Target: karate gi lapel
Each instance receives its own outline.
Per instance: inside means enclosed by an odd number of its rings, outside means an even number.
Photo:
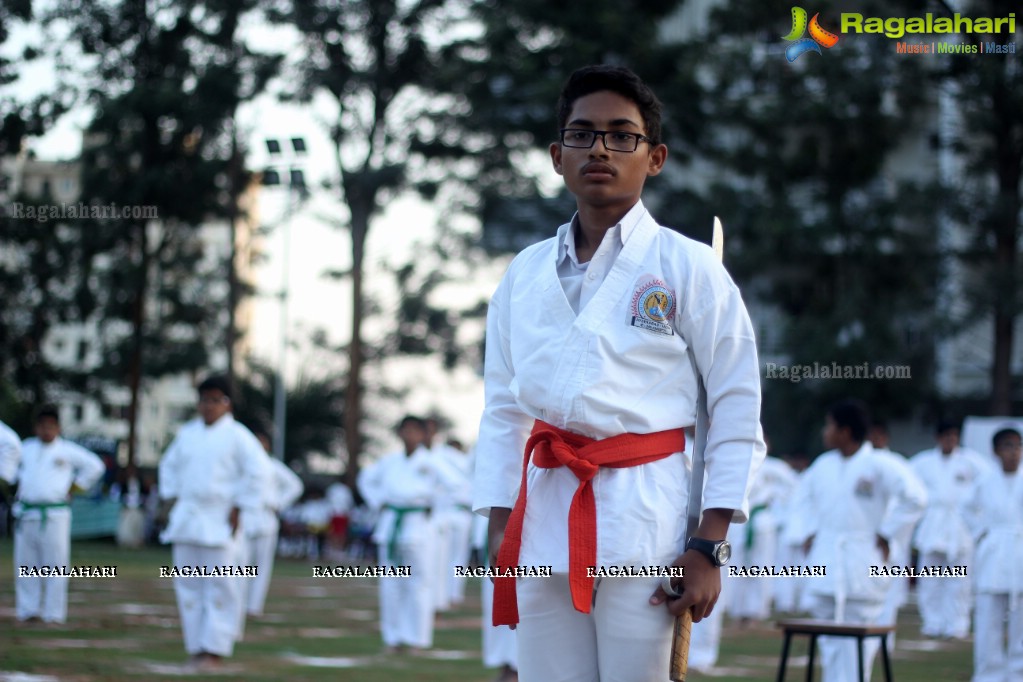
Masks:
[[[574,324],[588,333],[596,333],[607,324],[606,319],[614,310],[616,305],[624,297],[631,293],[631,284],[639,274],[649,248],[660,229],[645,208],[636,225],[606,277],[593,297],[581,311]]]

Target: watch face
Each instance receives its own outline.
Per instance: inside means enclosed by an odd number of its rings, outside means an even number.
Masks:
[[[719,565],[726,565],[731,556],[731,545],[726,541],[719,543],[715,551],[716,560]]]

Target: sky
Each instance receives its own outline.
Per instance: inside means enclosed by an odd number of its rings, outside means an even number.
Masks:
[[[286,375],[292,383],[299,375],[314,376],[344,371],[346,363],[342,355],[328,356],[312,348],[308,340],[313,331],[324,330],[332,346],[347,342],[350,332],[350,295],[347,285],[324,278],[325,271],[344,269],[350,264],[348,232],[327,223],[346,213],[323,192],[316,192],[307,204],[296,210],[285,188],[263,188],[258,199],[258,222],[269,231],[262,239],[263,260],[254,271],[253,319],[247,336],[255,357],[275,365],[281,360],[281,307],[279,294],[286,280],[289,348],[284,360]],[[281,104],[274,95],[265,95],[239,109],[238,122],[250,150],[250,168],[302,168],[308,185],[315,186],[336,172],[322,107]],[[381,438],[380,450],[399,447],[389,428],[406,412],[438,412],[452,420],[450,434],[471,445],[475,441],[483,402],[482,380],[476,367],[463,367],[452,373],[441,370],[436,363],[396,359],[381,370],[389,382],[410,389],[402,403],[377,405],[369,417],[371,429]],[[403,262],[428,238],[436,217],[434,208],[413,196],[394,200],[373,223],[367,245],[367,288],[378,288],[391,284],[377,264]],[[89,120],[90,110],[84,106],[65,115],[45,137],[29,139],[28,148],[42,160],[65,160],[77,157],[81,148],[81,132]],[[472,302],[488,298],[496,286],[508,259],[478,264],[473,278],[448,286],[442,294],[451,301]],[[43,62],[25,66],[18,82],[0,90],[0,97],[10,93],[22,99],[47,90],[57,81],[52,65]],[[284,140],[299,136],[305,140],[309,153],[299,158],[286,142],[281,156],[271,157],[264,142],[269,138]],[[255,24],[246,27],[255,42],[284,45],[290,38],[279,30]],[[12,57],[39,34],[23,26],[12,26],[12,37],[2,50]],[[285,252],[288,256],[285,281]]]

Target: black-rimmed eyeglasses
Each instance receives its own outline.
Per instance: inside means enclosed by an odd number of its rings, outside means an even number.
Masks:
[[[640,134],[622,131],[612,131],[566,128],[560,130],[561,142],[564,147],[589,149],[593,146],[598,135],[607,150],[619,152],[636,152],[641,141],[651,142],[650,138]]]

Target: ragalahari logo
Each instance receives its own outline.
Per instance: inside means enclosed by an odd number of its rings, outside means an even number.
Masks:
[[[792,31],[782,38],[786,41],[796,41],[787,48],[785,53],[788,61],[792,62],[807,51],[814,51],[822,55],[820,47],[831,48],[838,42],[839,36],[824,29],[819,22],[819,13],[814,15],[811,20],[807,22],[807,13],[802,7],[792,7]],[[808,28],[810,37],[802,37]]]

